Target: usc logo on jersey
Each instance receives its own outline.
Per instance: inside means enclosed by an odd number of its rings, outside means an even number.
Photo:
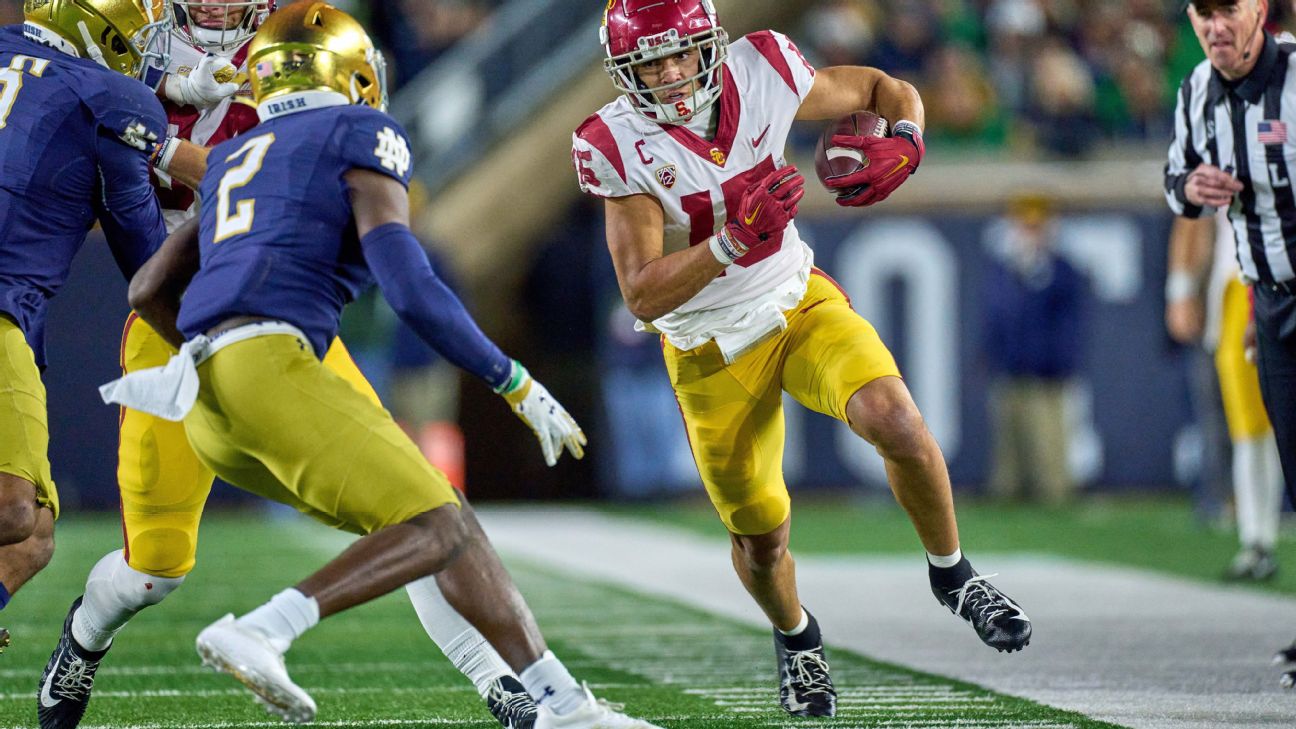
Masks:
[[[717,147],[712,147],[709,153],[712,160],[715,164],[722,167],[726,164],[727,158],[724,152]]]

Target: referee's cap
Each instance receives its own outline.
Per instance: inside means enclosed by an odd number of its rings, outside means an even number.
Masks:
[[[1219,8],[1238,4],[1240,0],[1184,0],[1181,4],[1181,11],[1191,5],[1196,9],[1199,14],[1208,14]]]

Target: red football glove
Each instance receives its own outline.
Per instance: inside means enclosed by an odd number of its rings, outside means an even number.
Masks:
[[[716,245],[713,249],[719,259],[722,255],[732,262],[754,248],[768,241],[772,235],[782,231],[797,214],[797,206],[804,194],[805,179],[794,166],[789,165],[775,170],[748,188],[728,221],[716,237]]]
[[[880,202],[886,198],[915,172],[925,152],[925,147],[920,133],[887,137],[837,135],[832,137],[832,145],[860,150],[869,160],[869,165],[861,171],[826,179],[825,184],[838,191],[836,202],[843,206],[867,206]]]

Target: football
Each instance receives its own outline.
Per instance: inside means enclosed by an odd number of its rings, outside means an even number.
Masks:
[[[831,178],[856,172],[868,166],[869,161],[860,150],[850,148],[833,146],[832,137],[837,135],[886,137],[889,127],[887,120],[877,114],[867,111],[857,111],[835,121],[826,128],[817,143],[815,154],[815,168],[819,179],[829,191],[839,194],[846,194],[850,192],[832,189],[826,181]]]

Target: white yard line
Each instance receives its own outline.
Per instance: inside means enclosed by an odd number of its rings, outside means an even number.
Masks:
[[[1022,603],[1035,622],[1036,635],[1023,654],[999,654],[981,645],[969,628],[940,607],[930,593],[921,552],[907,559],[852,559],[797,556],[801,597],[819,619],[829,642],[879,660],[958,679],[1138,729],[1236,729],[1296,725],[1296,697],[1279,689],[1268,658],[1296,629],[1296,599],[1182,580],[1147,571],[1052,559],[978,555],[970,544],[969,555],[982,573],[1002,572],[993,582]],[[591,511],[554,509],[481,509],[480,516],[495,545],[508,556],[585,578],[592,578],[672,599],[756,626],[768,625],[732,573],[727,545],[717,524],[718,539],[705,539],[684,531]],[[990,726],[973,719],[967,726]]]

